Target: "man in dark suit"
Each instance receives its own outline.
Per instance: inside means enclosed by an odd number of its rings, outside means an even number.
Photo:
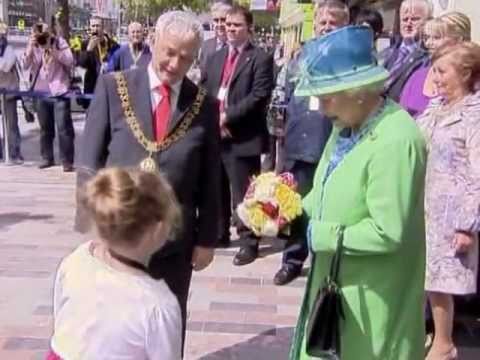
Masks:
[[[200,52],[199,60],[200,70],[204,71],[207,62],[207,58],[214,53],[222,48],[227,46],[227,38],[225,25],[226,15],[231,6],[230,4],[223,1],[218,1],[212,4],[210,11],[213,23],[215,35],[213,38],[208,39],[203,42]]]
[[[223,168],[222,201],[223,206],[222,213],[223,219],[221,227],[221,242],[228,246],[231,209],[235,209],[242,200],[247,188],[251,177],[258,174],[260,170],[260,156],[265,146],[267,138],[266,121],[266,109],[273,87],[273,58],[260,49],[251,44],[250,40],[253,24],[252,13],[243,7],[235,5],[228,12],[226,18],[226,25],[229,47],[222,49],[210,56],[202,81],[209,93],[219,99],[220,115],[220,128],[222,139],[222,160]],[[234,265],[243,265],[254,261],[258,253],[259,239],[243,226],[236,215],[233,216],[243,245],[234,258]]]
[[[164,279],[178,299],[182,312],[183,324],[185,333],[186,307],[192,270],[202,270],[212,261],[214,248],[218,237],[217,233],[220,202],[220,140],[217,102],[186,78],[186,73],[196,57],[201,44],[202,28],[194,16],[186,12],[174,11],[163,14],[158,20],[156,28],[156,39],[152,54],[152,60],[147,69],[133,69],[100,77],[87,117],[78,167],[78,189],[101,168],[107,166],[140,166],[146,168],[157,167],[169,180],[181,205],[183,214],[183,227],[176,240],[169,243],[151,258],[149,268],[152,276]],[[77,230],[84,231],[88,221],[82,208],[77,206]]]
[[[383,61],[383,65],[390,72],[390,76],[386,84],[386,94],[396,101],[399,101],[401,93],[406,83],[412,74],[421,66],[422,66],[428,57],[427,52],[423,49],[419,40],[419,31],[424,22],[432,16],[433,10],[432,6],[429,0],[404,0],[401,5],[400,10],[400,29],[401,39],[397,41],[389,48],[384,51],[380,56]]]
[[[110,58],[119,47],[119,45],[108,36],[104,31],[102,18],[95,16],[90,19],[89,30],[89,39],[82,43],[81,50],[78,56],[78,65],[86,70],[84,81],[84,94],[92,94],[94,91],[98,76],[106,71]],[[77,102],[85,108],[90,104],[90,100],[82,99]]]

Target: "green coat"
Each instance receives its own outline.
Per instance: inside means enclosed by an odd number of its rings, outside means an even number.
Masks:
[[[329,265],[337,243],[337,232],[339,225],[345,225],[344,240],[345,250],[341,266],[340,283],[344,299],[345,319],[342,326],[342,360],[424,360],[424,316],[423,312],[425,261],[424,196],[424,183],[426,160],[426,151],[423,138],[416,125],[409,115],[393,102],[389,102],[373,128],[345,157],[331,174],[325,184],[323,200],[321,205],[322,181],[340,130],[335,127],[316,171],[313,188],[303,201],[305,210],[311,221],[311,245],[316,255],[309,276],[305,295],[291,350],[290,359],[311,359],[305,352],[304,331],[309,311],[323,279],[328,273]]]

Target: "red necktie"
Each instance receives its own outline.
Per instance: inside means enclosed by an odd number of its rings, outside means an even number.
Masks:
[[[171,112],[170,103],[170,86],[163,84],[154,89],[159,92],[162,97],[160,101],[157,105],[154,112],[154,135],[156,141],[161,141],[166,135]]]
[[[221,87],[227,89],[229,86],[230,81],[234,71],[236,63],[236,60],[238,56],[239,51],[235,48],[233,48],[230,52],[226,62],[225,63],[222,74]],[[225,100],[227,99],[223,99],[220,103],[220,111],[223,112],[225,108]]]

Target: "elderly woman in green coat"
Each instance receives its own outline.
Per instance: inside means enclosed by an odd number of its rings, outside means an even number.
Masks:
[[[324,114],[334,119],[334,129],[316,171],[313,188],[304,200],[304,210],[310,218],[309,233],[309,246],[314,255],[303,304],[292,345],[290,359],[315,359],[306,352],[306,330],[317,293],[329,271],[330,262],[336,250],[340,230],[343,234],[343,250],[339,278],[344,314],[340,329],[341,360],[419,360],[424,358],[424,318],[423,314],[425,265],[424,186],[426,151],[422,136],[411,117],[394,102],[382,96],[383,84],[388,74],[376,61],[371,51],[373,47],[373,35],[367,27],[351,26],[333,32],[306,45],[296,95],[316,97]]]

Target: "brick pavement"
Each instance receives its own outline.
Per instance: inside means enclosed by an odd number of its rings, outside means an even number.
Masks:
[[[0,166],[0,276],[0,359],[41,359],[45,352],[52,329],[52,289],[55,270],[61,258],[86,238],[72,231],[74,200],[74,174],[64,174],[59,166],[41,171],[36,168],[38,157],[38,128],[34,125],[21,122],[21,129],[25,139],[23,152],[27,161],[24,166]],[[272,277],[280,262],[279,246],[274,242],[266,243],[263,252],[266,256],[249,266],[239,268],[232,265],[232,259],[236,246],[235,241],[232,249],[217,249],[215,261],[210,268],[194,275],[190,296],[186,350],[186,359],[286,359],[291,335],[296,319],[305,279],[301,278],[289,286],[280,288],[272,285]],[[75,125],[77,132],[81,132],[82,122],[78,120]]]
[[[0,166],[0,290],[0,360],[40,360],[45,353],[52,328],[52,288],[55,269],[62,257],[86,238],[71,231],[72,226],[74,202],[74,175],[62,173],[60,167],[39,171],[34,162],[39,160],[38,151],[38,130],[35,125],[22,123],[21,129],[25,138],[24,155],[28,161],[24,166],[16,167]],[[274,287],[271,279],[280,262],[279,244],[275,242],[266,242],[262,251],[263,257],[250,266],[234,267],[231,261],[237,245],[234,241],[232,249],[217,249],[214,263],[207,270],[194,274],[189,303],[188,326],[186,349],[186,359],[218,360],[222,359],[277,360],[287,359],[288,348],[299,307],[305,281],[304,277],[285,287]],[[467,340],[462,359],[480,359],[480,340],[476,348]],[[81,132],[82,122],[76,121],[76,131]]]

